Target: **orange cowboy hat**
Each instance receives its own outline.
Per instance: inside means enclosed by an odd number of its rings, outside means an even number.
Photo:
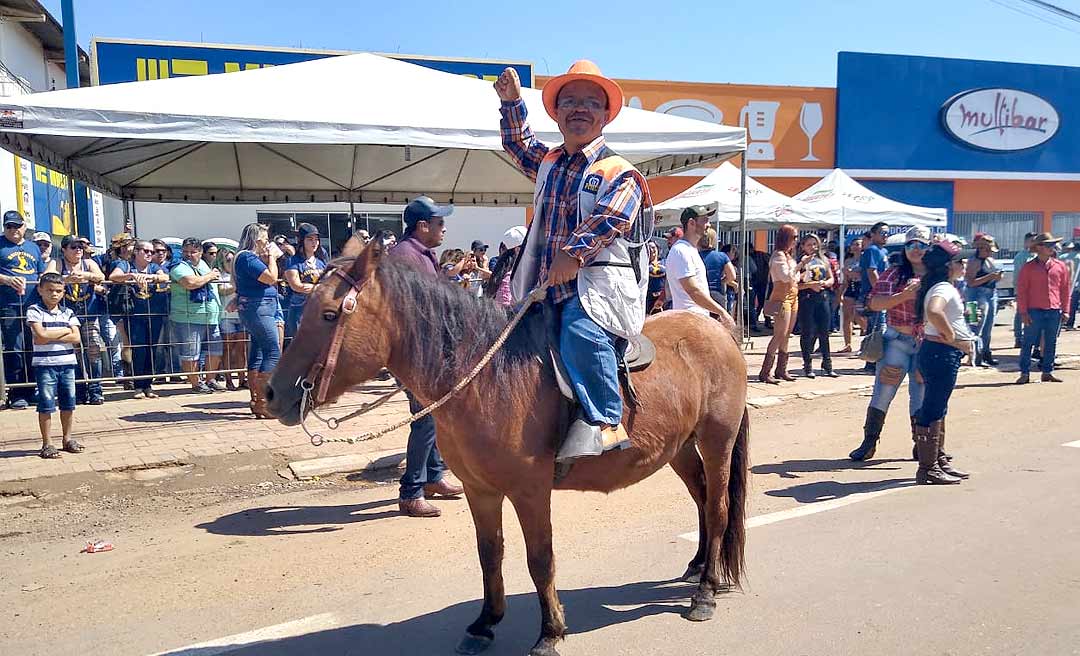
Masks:
[[[556,119],[556,104],[559,93],[566,84],[579,80],[586,80],[599,85],[607,96],[608,104],[607,123],[612,122],[621,110],[624,103],[624,96],[622,90],[616,82],[602,75],[598,66],[589,60],[579,60],[572,64],[567,73],[550,79],[543,87],[542,94],[544,105],[547,112],[552,119]]]

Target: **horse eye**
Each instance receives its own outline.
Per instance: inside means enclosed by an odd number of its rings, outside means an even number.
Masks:
[[[338,316],[337,312],[331,311],[327,311],[323,313],[323,319],[329,322],[333,322],[337,320]]]

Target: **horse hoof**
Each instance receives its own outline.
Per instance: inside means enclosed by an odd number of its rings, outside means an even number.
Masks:
[[[528,656],[560,656],[559,653],[551,643],[538,643],[528,652]]]
[[[491,646],[494,640],[491,638],[481,636],[477,636],[466,633],[456,649],[456,653],[465,656],[474,656],[483,652]]]
[[[709,602],[693,599],[691,602],[691,606],[684,616],[688,620],[694,622],[702,622],[712,620],[715,609],[715,602]]]

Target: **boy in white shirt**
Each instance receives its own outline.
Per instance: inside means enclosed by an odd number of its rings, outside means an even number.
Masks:
[[[65,289],[62,277],[57,273],[46,273],[41,276],[37,287],[42,302],[29,305],[26,318],[32,334],[33,348],[32,367],[38,390],[38,421],[43,443],[39,456],[46,459],[58,458],[61,454],[50,442],[52,413],[59,407],[63,434],[62,443],[63,450],[72,453],[83,452],[83,447],[70,437],[75,406],[75,385],[76,349],[80,343],[79,321],[71,310],[60,305]]]

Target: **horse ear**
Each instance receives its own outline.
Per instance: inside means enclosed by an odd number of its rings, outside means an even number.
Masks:
[[[346,257],[354,257],[360,254],[364,247],[363,242],[358,238],[356,234],[352,234],[343,247],[341,252],[341,256]]]
[[[354,262],[351,273],[352,277],[358,281],[365,280],[371,276],[377,268],[386,250],[381,232],[365,246],[362,246],[360,251]]]

